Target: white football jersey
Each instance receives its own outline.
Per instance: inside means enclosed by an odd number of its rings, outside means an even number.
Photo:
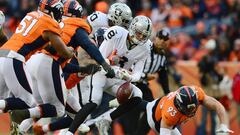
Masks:
[[[111,27],[106,31],[104,36],[104,40],[99,49],[103,56],[105,58],[109,57],[113,51],[117,50],[117,55],[121,57],[125,57],[129,60],[123,64],[121,67],[128,70],[132,70],[132,81],[134,82],[139,80],[141,76],[144,66],[145,61],[149,55],[152,43],[150,40],[142,44],[137,45],[137,46],[130,50],[128,49],[127,44],[128,31],[122,27],[118,26],[115,26]],[[119,66],[121,65],[116,65]]]
[[[108,21],[107,14],[97,11],[93,13],[87,17],[87,20],[92,28],[92,33],[93,33],[98,29],[102,27],[106,27],[106,28],[110,27],[108,25]]]

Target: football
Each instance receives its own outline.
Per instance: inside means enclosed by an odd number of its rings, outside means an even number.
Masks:
[[[123,84],[118,88],[116,96],[119,103],[120,104],[124,104],[127,100],[128,102],[128,100],[132,95],[132,91],[133,93],[132,87],[129,81],[128,81]]]

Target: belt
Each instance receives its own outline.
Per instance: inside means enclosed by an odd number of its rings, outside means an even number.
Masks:
[[[25,62],[25,57],[18,53],[14,51],[10,50],[0,50],[0,57],[4,57],[16,59],[22,62]]]

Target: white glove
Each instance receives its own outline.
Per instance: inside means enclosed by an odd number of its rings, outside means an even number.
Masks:
[[[81,124],[78,129],[81,133],[86,133],[90,131],[90,127],[85,124]]]
[[[229,129],[228,129],[227,125],[223,124],[220,124],[219,128],[216,130],[216,133],[234,133],[234,131],[233,131]]]
[[[0,29],[1,29],[5,21],[5,17],[2,11],[0,11]]]
[[[117,78],[121,79],[122,80],[130,81],[132,78],[132,77],[129,72],[128,70],[120,68],[121,69],[117,70],[116,74]]]

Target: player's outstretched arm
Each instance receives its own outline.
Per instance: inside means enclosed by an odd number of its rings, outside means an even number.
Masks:
[[[160,131],[159,135],[181,135],[181,134],[177,128],[172,129],[173,127],[174,126],[169,126],[164,120],[163,118],[161,121]]]
[[[54,33],[49,31],[45,31],[43,34],[43,39],[51,42],[51,44],[60,56],[64,58],[68,59],[72,57],[73,57],[74,54],[73,49],[68,48],[64,43],[60,37],[60,36]]]
[[[223,105],[214,98],[206,95],[203,101],[203,105],[207,107],[208,109],[216,111],[217,114],[219,118],[221,124],[220,125],[219,129],[216,130],[216,132],[225,133],[233,133],[233,131],[229,129],[228,130],[227,123],[228,123],[227,120],[227,114],[224,107],[223,106]]]

